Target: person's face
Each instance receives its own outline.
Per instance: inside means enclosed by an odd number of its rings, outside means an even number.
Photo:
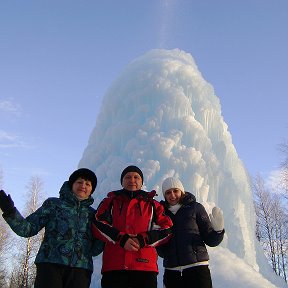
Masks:
[[[176,188],[172,188],[170,189],[165,191],[165,198],[168,203],[172,206],[177,204],[180,200],[182,196],[182,191]]]
[[[136,172],[129,172],[125,174],[123,178],[122,183],[123,188],[129,191],[136,191],[140,189],[141,189],[142,185],[142,179],[140,175]]]
[[[72,187],[72,191],[75,195],[80,201],[83,200],[87,199],[91,195],[92,189],[92,184],[90,180],[86,180],[81,178],[79,178],[73,183]]]

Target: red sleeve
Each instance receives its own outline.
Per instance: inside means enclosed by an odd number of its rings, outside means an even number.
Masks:
[[[158,246],[165,243],[171,238],[172,234],[172,229],[173,223],[169,216],[168,217],[165,213],[164,207],[157,201],[153,199],[154,203],[153,204],[155,208],[156,217],[154,217],[155,221],[155,223],[159,228],[147,232],[146,243],[151,246]]]
[[[115,243],[116,242],[119,235],[119,233],[118,229],[114,228],[112,225],[112,217],[111,212],[113,197],[108,197],[103,200],[99,205],[96,212],[95,216],[95,220],[93,224],[92,225],[92,232],[93,236],[105,242],[111,242]]]

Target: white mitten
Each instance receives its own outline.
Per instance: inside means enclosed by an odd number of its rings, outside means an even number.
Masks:
[[[222,231],[224,228],[224,219],[222,210],[218,207],[215,206],[212,210],[212,214],[209,215],[211,223],[213,229],[218,232],[218,231]]]

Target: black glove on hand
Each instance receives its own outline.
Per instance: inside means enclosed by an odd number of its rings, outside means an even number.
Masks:
[[[14,205],[14,204],[13,200],[12,200],[10,195],[6,195],[6,193],[2,190],[0,190],[0,207],[4,214],[9,215],[14,213],[16,209]]]
[[[136,240],[137,239],[140,245],[140,248],[143,248],[145,245],[146,244],[145,241],[144,237],[140,234],[137,234]]]
[[[122,248],[124,248],[125,244],[130,237],[128,234],[123,234],[125,235],[121,235],[119,241],[120,239],[120,243],[119,243]]]

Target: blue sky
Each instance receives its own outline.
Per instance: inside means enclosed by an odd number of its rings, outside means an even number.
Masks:
[[[37,175],[43,179],[47,196],[57,196],[62,183],[77,166],[96,121],[102,98],[114,80],[131,61],[154,48],[174,49],[179,48],[191,54],[203,76],[215,88],[215,93],[220,99],[224,119],[227,124],[237,151],[250,175],[260,173],[266,176],[278,168],[282,156],[276,147],[287,138],[288,123],[287,118],[288,97],[287,93],[288,55],[288,2],[284,0],[270,1],[266,0],[240,1],[158,1],[154,0],[140,1],[131,0],[113,1],[80,0],[18,1],[0,1],[0,165],[3,176],[3,188],[14,196],[16,204],[20,204],[31,176]]]

